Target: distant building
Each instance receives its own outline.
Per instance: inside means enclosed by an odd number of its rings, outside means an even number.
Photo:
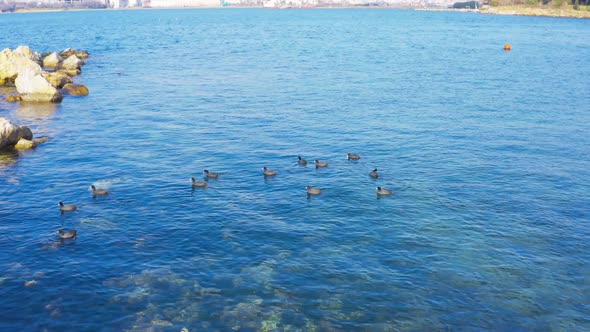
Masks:
[[[4,4],[5,5],[10,4],[17,8],[58,8],[65,7],[88,8],[100,8],[109,7],[109,1],[113,0],[0,0],[0,4]]]
[[[222,3],[222,0],[144,0],[143,5],[144,7],[155,8],[166,8],[199,7],[220,7]]]

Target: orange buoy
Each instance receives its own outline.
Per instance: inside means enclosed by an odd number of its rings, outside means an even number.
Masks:
[[[505,44],[504,46],[504,50],[506,51],[510,51],[511,49],[511,45],[509,44]]]

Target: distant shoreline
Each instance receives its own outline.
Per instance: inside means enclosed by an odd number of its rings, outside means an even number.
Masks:
[[[579,18],[586,19],[590,18],[590,8],[582,6],[581,5],[579,10],[574,10],[572,6],[562,7],[557,8],[550,6],[528,6],[521,5],[517,6],[507,6],[483,7],[479,12],[483,14],[500,15],[527,16],[552,17],[571,18]]]
[[[581,6],[580,10],[573,10],[572,6],[564,8],[556,8],[548,6],[528,6],[521,5],[517,6],[485,6],[479,9],[464,9],[433,7],[415,7],[393,6],[331,6],[301,7],[275,7],[271,8],[248,6],[230,6],[226,7],[216,6],[178,7],[147,8],[141,7],[118,8],[35,8],[19,9],[13,12],[0,12],[2,14],[36,13],[45,12],[82,11],[111,10],[140,10],[163,9],[204,9],[221,8],[225,9],[240,8],[290,9],[392,9],[390,10],[400,9],[424,11],[472,12],[489,15],[531,16],[546,17],[579,18],[586,19],[590,19],[590,6],[586,7]]]

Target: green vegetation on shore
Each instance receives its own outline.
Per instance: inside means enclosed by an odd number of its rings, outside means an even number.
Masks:
[[[531,5],[533,4],[494,5],[492,0],[491,6],[485,6],[480,9],[480,12],[486,14],[509,15],[537,16],[560,17],[585,18],[590,18],[590,5],[579,5],[578,9],[574,9],[574,5],[569,5],[558,0],[544,4],[539,4]]]

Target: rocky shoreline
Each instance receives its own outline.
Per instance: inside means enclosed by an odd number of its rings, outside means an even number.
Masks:
[[[88,52],[69,49],[59,52],[40,54],[32,50],[27,46],[20,46],[13,50],[6,48],[0,52],[0,86],[9,87],[9,93],[4,99],[8,102],[61,103],[65,95],[72,95],[83,96],[88,95],[89,91],[86,86],[74,83],[73,78],[81,73],[81,67],[86,63],[81,59],[88,59]],[[5,118],[0,118],[0,149],[14,148],[18,150],[33,148],[47,140],[47,138],[33,139],[33,134],[28,127],[21,126]]]

